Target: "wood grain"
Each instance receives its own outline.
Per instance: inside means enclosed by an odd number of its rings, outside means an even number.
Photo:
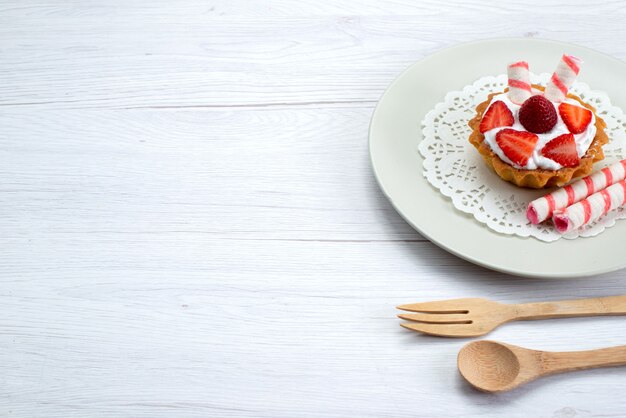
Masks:
[[[389,82],[406,66],[436,50],[472,39],[499,36],[547,37],[562,40],[575,40],[582,44],[619,57],[626,57],[626,47],[611,41],[626,33],[621,25],[626,13],[618,1],[606,2],[594,8],[595,16],[601,16],[604,25],[618,32],[596,30],[597,20],[589,16],[585,8],[572,2],[567,7],[573,11],[565,14],[561,5],[541,5],[542,13],[522,18],[519,10],[531,7],[527,2],[492,11],[487,2],[470,3],[458,1],[445,2],[395,3],[364,6],[364,15],[360,15],[361,5],[336,6],[326,2],[308,2],[295,7],[289,2],[267,2],[265,7],[241,1],[210,6],[198,1],[138,3],[132,6],[118,0],[107,7],[86,6],[80,2],[68,3],[63,6],[32,3],[0,10],[0,67],[4,76],[0,91],[0,104],[56,108],[178,108],[182,106],[260,106],[294,104],[366,103],[372,106]]]
[[[620,417],[626,408],[624,370],[584,371],[568,378],[550,377],[513,395],[483,396],[464,385],[453,364],[462,342],[419,337],[399,327],[394,306],[410,302],[474,296],[515,303],[623,294],[626,278],[624,271],[583,280],[545,281],[513,278],[469,264],[431,244],[401,220],[379,190],[368,163],[367,129],[374,106],[388,84],[411,63],[443,47],[494,36],[546,37],[578,43],[626,59],[622,2],[550,4],[514,1],[494,8],[491,2],[327,1],[111,1],[106,3],[31,0],[0,4],[0,361],[0,415],[20,417],[157,417],[290,417],[589,416]],[[626,327],[622,318],[591,318],[511,324],[493,332],[494,339],[549,350],[585,349],[619,344]]]

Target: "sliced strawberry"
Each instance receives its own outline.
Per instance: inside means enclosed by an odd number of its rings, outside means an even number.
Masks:
[[[527,164],[529,158],[532,154],[535,146],[538,140],[538,136],[532,133],[524,131],[519,131],[507,128],[500,131],[496,134],[496,141],[498,145],[509,159],[516,165],[523,167]]]
[[[556,162],[565,167],[576,167],[580,162],[576,147],[574,135],[569,133],[558,136],[547,143],[541,151],[542,155]]]
[[[571,133],[576,134],[583,133],[593,118],[591,111],[583,107],[565,103],[561,103],[559,106],[559,113],[561,117]]]
[[[482,133],[495,128],[505,126],[512,126],[514,122],[514,118],[512,113],[505,104],[503,101],[497,101],[491,104],[491,105],[483,117],[480,124],[480,132]]]

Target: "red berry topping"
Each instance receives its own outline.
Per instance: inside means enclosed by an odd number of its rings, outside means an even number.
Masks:
[[[541,151],[542,155],[556,162],[565,167],[574,167],[580,164],[580,160],[576,148],[575,137],[569,133],[558,136],[547,143]]]
[[[498,145],[509,159],[515,164],[522,167],[526,165],[530,156],[532,155],[534,148],[538,140],[538,135],[523,131],[518,131],[508,128],[500,131],[496,134],[496,141]]]
[[[561,103],[559,106],[559,113],[561,117],[571,133],[576,134],[584,132],[592,119],[592,115],[591,111],[583,107],[565,103]]]
[[[545,133],[551,130],[555,125],[557,121],[557,114],[554,105],[542,95],[535,95],[527,99],[520,108],[519,113],[519,118],[520,122],[529,132],[538,133]]]
[[[483,117],[480,124],[480,132],[482,133],[495,128],[505,126],[512,126],[514,122],[514,118],[512,113],[505,104],[503,101],[497,101],[491,104],[491,105]]]

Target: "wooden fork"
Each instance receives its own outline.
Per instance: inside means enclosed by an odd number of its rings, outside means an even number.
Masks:
[[[588,316],[626,315],[626,295],[608,297],[519,304],[504,304],[483,298],[466,298],[401,305],[396,308],[417,313],[411,314],[399,314],[398,318],[412,321],[399,324],[408,329],[435,336],[452,337],[474,337],[486,334],[500,325],[507,322],[517,320],[530,320],[571,317]]]

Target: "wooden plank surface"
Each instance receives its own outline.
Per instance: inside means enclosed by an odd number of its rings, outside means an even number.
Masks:
[[[399,327],[394,306],[407,302],[476,296],[510,303],[625,293],[626,271],[571,281],[526,280],[489,271],[452,256],[424,239],[398,216],[378,188],[368,163],[367,128],[374,106],[385,88],[406,66],[448,45],[495,36],[541,37],[575,42],[626,60],[623,2],[548,4],[536,1],[494,5],[490,2],[328,1],[126,1],[96,2],[31,0],[0,4],[0,365],[0,416],[195,417],[425,417],[472,416],[621,417],[626,409],[626,369],[611,369],[551,377],[511,393],[485,396],[464,385],[455,369],[456,355],[465,340],[444,340],[415,335]],[[489,338],[538,349],[569,350],[625,344],[626,322],[623,318],[586,318],[510,324],[495,331]]]

